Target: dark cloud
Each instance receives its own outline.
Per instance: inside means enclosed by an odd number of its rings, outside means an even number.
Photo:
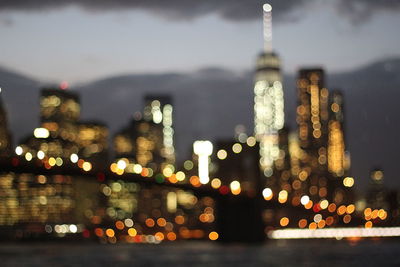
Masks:
[[[198,1],[176,0],[116,0],[112,1],[106,0],[56,0],[2,0],[0,3],[0,11],[9,10],[32,11],[45,10],[73,6],[77,6],[89,11],[102,11],[115,10],[140,9],[155,13],[170,19],[190,19],[202,16],[208,14],[216,14],[228,20],[236,21],[239,20],[250,20],[260,18],[261,8],[266,1],[262,0],[216,0]],[[269,3],[273,5],[275,11],[274,16],[275,20],[291,19],[291,12],[307,3],[305,0],[270,0]]]
[[[296,10],[301,10],[317,2],[317,0],[272,0],[268,1],[262,0],[203,0],[199,1],[177,0],[115,0],[111,1],[107,0],[42,0],[2,0],[0,3],[0,11],[12,10],[27,11],[32,11],[47,10],[72,6],[78,6],[85,10],[95,12],[103,12],[111,10],[117,10],[138,9],[147,11],[172,20],[192,19],[209,14],[216,14],[225,19],[232,21],[240,21],[260,19],[261,7],[265,2],[269,2],[274,8],[274,21],[293,21],[296,17]],[[365,21],[372,17],[375,13],[384,12],[400,12],[400,0],[335,0],[334,4],[339,14],[346,17],[353,23],[360,23]]]
[[[350,0],[352,1],[346,0],[338,0],[337,6],[339,14],[342,14],[350,19],[350,21],[356,24],[362,23],[370,19],[374,15],[378,13],[385,12],[396,12],[396,13],[400,11],[400,0]]]

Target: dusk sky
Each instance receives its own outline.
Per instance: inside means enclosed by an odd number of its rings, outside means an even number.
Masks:
[[[1,51],[0,66],[46,81],[69,80],[71,84],[89,81],[107,76],[131,73],[153,73],[181,71],[191,71],[210,66],[223,67],[239,71],[253,69],[256,56],[262,49],[262,1],[212,1],[188,2],[179,0],[169,1],[97,1],[95,6],[90,1],[64,0],[56,4],[51,1],[1,1],[0,14]],[[383,58],[399,56],[400,1],[317,1],[291,1],[270,1],[273,6],[273,46],[282,58],[284,72],[295,72],[301,65],[322,65],[330,72],[344,71]]]

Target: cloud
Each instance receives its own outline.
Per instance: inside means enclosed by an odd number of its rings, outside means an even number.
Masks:
[[[2,0],[0,3],[0,11],[10,10],[27,11],[36,11],[54,9],[72,6],[77,6],[89,11],[99,12],[113,10],[139,9],[148,11],[167,18],[177,20],[197,18],[209,14],[216,14],[225,19],[232,21],[238,21],[259,19],[262,5],[267,1],[263,0],[210,0],[198,1],[176,0],[116,0],[112,1],[106,0],[98,0],[94,1],[88,0],[59,0],[55,1],[51,0]],[[304,6],[306,2],[305,0],[270,0],[269,2],[276,11],[274,14],[274,21],[287,20],[291,18],[291,12]]]
[[[296,10],[304,10],[307,6],[315,4],[319,0],[271,0],[267,1],[263,0],[202,0],[198,1],[178,0],[115,0],[111,1],[107,0],[56,0],[2,0],[0,3],[0,11],[16,10],[21,11],[34,11],[49,10],[71,6],[76,6],[90,12],[107,12],[111,10],[124,10],[135,9],[144,10],[165,18],[173,20],[180,20],[193,19],[210,14],[215,14],[229,21],[243,21],[260,19],[261,7],[265,2],[269,2],[273,6],[275,22],[288,21],[292,21],[297,19],[296,14]],[[333,4],[340,15],[348,18],[351,22],[355,24],[364,22],[371,18],[374,14],[382,12],[400,12],[400,0],[334,0]]]
[[[337,5],[337,9],[339,13],[349,18],[351,22],[355,24],[359,24],[368,21],[373,15],[384,12],[391,12],[396,13],[400,12],[400,0],[350,0],[352,1],[346,0],[338,0]]]
[[[14,21],[11,18],[7,17],[2,17],[4,18],[0,18],[0,26],[9,27],[10,27],[14,25]]]

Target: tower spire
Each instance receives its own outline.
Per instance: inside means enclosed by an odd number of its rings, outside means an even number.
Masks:
[[[269,4],[267,3],[263,5],[263,26],[264,44],[264,52],[272,52],[272,6]]]

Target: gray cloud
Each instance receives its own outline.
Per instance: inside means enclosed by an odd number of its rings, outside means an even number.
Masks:
[[[261,6],[267,1],[263,0],[203,0],[199,1],[177,0],[115,0],[111,1],[107,0],[56,0],[2,0],[0,3],[0,11],[14,10],[25,11],[32,11],[47,10],[72,6],[77,6],[85,10],[95,12],[105,12],[111,10],[139,9],[148,11],[171,20],[193,19],[209,14],[216,14],[225,19],[232,21],[241,21],[259,19],[261,11]],[[383,12],[400,12],[400,0],[335,0],[334,4],[339,14],[348,18],[353,24],[364,22],[370,18],[376,13]],[[296,19],[295,12],[315,3],[317,0],[270,0],[268,1],[274,8],[274,21],[292,21]]]
[[[261,6],[267,1],[263,0],[217,0],[196,1],[178,0],[117,0],[112,1],[104,0],[98,0],[94,1],[88,0],[59,0],[55,1],[51,0],[2,0],[0,3],[0,11],[10,10],[27,11],[33,11],[46,10],[66,7],[71,6],[77,6],[89,11],[99,12],[113,10],[139,9],[148,11],[167,18],[176,20],[183,19],[191,19],[210,14],[216,14],[227,20],[235,21],[250,20],[260,18]],[[269,3],[273,5],[275,11],[274,16],[274,20],[292,20],[291,12],[296,9],[305,6],[306,0],[270,0]]]
[[[14,25],[14,21],[10,18],[8,17],[2,17],[4,18],[0,18],[0,26],[9,27]]]
[[[374,15],[378,13],[385,12],[389,12],[398,13],[400,10],[400,0],[350,0],[352,1],[346,0],[338,0],[337,7],[338,12],[343,15],[349,18],[352,23],[358,24],[362,23],[370,19]]]

